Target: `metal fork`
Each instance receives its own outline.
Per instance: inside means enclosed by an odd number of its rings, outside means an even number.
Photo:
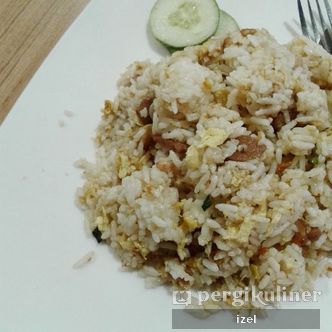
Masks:
[[[310,39],[316,43],[320,43],[329,53],[332,53],[332,39],[330,31],[332,27],[332,12],[331,7],[328,0],[324,0],[327,15],[329,22],[329,26],[325,21],[324,17],[319,1],[315,0],[318,12],[320,24],[321,32],[318,26],[316,20],[314,16],[312,8],[309,0],[307,0],[312,29],[312,33],[310,33],[304,14],[303,8],[301,2],[301,0],[297,0],[299,15],[300,17],[301,27],[303,35]]]

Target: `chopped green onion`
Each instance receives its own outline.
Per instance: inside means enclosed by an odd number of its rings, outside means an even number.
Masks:
[[[313,156],[310,160],[309,158],[309,162],[314,165],[318,165],[319,163],[319,157],[317,156]]]
[[[102,242],[101,234],[102,236],[102,234],[98,228],[97,226],[92,232],[92,233],[94,237],[98,243]]]
[[[202,208],[205,212],[212,204],[212,200],[210,195],[208,195],[205,199],[202,205]]]

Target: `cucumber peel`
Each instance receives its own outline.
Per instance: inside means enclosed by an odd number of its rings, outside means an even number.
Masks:
[[[187,46],[199,44],[203,42],[213,35],[216,31],[219,23],[219,16],[220,14],[218,6],[215,0],[158,0],[152,9],[149,21],[152,33],[157,40],[173,48],[183,48]]]
[[[216,31],[214,35],[217,37],[224,37],[229,33],[236,31],[238,31],[240,29],[238,24],[234,18],[229,14],[226,12],[222,10],[220,10],[220,18],[218,26]]]
[[[165,46],[170,54],[183,49],[187,46],[192,46],[201,44],[208,39],[213,36],[225,38],[228,33],[239,30],[239,26],[234,18],[229,14],[223,10],[219,9],[216,0],[157,0],[150,14],[149,23],[153,36]]]

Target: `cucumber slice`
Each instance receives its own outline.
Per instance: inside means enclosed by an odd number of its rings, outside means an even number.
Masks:
[[[220,18],[219,23],[217,29],[215,33],[215,36],[220,37],[224,37],[229,33],[239,30],[239,26],[234,18],[226,12],[222,10],[220,10]]]
[[[200,44],[215,33],[219,22],[219,9],[215,0],[158,0],[155,4],[150,14],[150,26],[154,37],[163,43],[174,48],[183,48],[190,45]]]
[[[170,54],[172,54],[177,51],[183,50],[183,48],[175,48],[171,46],[167,45],[164,44],[165,48],[169,51]]]

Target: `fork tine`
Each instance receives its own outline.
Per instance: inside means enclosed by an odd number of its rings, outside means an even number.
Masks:
[[[332,12],[331,7],[328,0],[324,0],[325,5],[327,13],[328,18],[330,23],[331,29],[332,27]]]
[[[323,47],[330,53],[331,53],[332,47],[332,40],[329,33],[328,28],[323,17],[323,16],[319,2],[316,0],[316,3],[320,19],[323,31],[323,38],[321,39],[323,44]]]
[[[301,27],[303,35],[309,38],[310,38],[308,31],[308,29],[307,25],[303,11],[302,4],[301,5],[301,0],[297,0],[299,14],[301,25]]]
[[[314,41],[317,43],[319,43],[320,39],[320,34],[317,27],[316,23],[311,6],[309,0],[307,0],[309,11],[311,22],[313,30],[314,36]]]

